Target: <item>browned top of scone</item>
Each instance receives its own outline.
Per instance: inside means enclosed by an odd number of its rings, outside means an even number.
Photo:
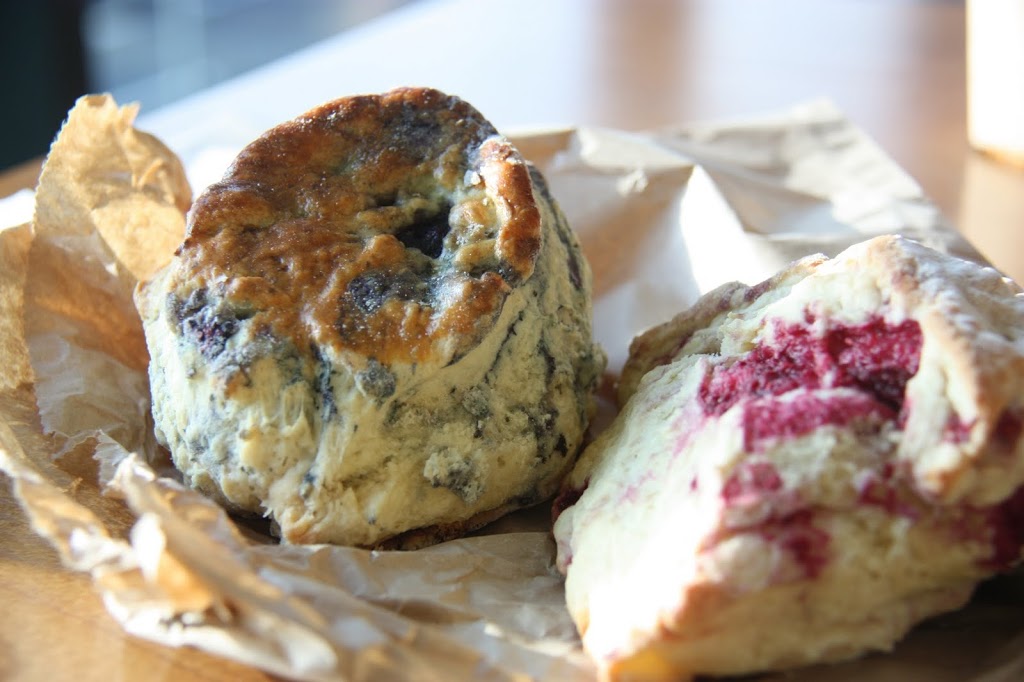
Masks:
[[[198,287],[213,288],[230,303],[256,313],[260,323],[303,349],[311,344],[349,351],[383,362],[446,361],[471,347],[490,328],[510,290],[532,274],[540,246],[540,217],[526,165],[517,152],[473,106],[432,89],[400,89],[385,94],[350,97],[331,102],[270,130],[243,150],[223,179],[199,197],[189,215],[187,237],[179,250],[180,268],[174,286],[181,296]]]

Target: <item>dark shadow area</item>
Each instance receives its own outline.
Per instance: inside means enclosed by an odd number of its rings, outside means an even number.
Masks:
[[[0,109],[0,130],[4,131],[0,148],[0,170],[46,153],[68,110],[78,96],[85,92],[87,83],[83,43],[80,29],[85,0],[40,0],[24,1],[6,0],[0,3],[0,62],[4,68],[2,90],[5,104]]]

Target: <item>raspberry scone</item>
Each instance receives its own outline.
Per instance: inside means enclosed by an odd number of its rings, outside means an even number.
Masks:
[[[591,276],[576,239],[537,171],[469,104],[431,89],[401,89],[384,94],[339,99],[270,130],[242,151],[224,177],[199,197],[188,216],[186,237],[169,266],[136,293],[151,357],[150,378],[157,438],[168,447],[186,482],[232,509],[269,516],[287,542],[413,547],[460,534],[511,510],[538,502],[553,494],[580,447],[604,357],[591,339]]]
[[[566,575],[567,604],[587,648],[610,679],[684,679],[693,674],[737,674],[846,659],[871,650],[885,650],[923,618],[964,605],[979,580],[1019,562],[1024,541],[1024,297],[1019,287],[991,270],[935,252],[901,237],[879,237],[852,247],[833,259],[808,257],[754,288],[732,283],[710,293],[690,310],[634,339],[620,387],[624,409],[614,423],[584,452],[555,503],[558,566]]]

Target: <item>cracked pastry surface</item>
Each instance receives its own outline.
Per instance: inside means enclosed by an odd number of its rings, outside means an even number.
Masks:
[[[287,542],[415,546],[463,533],[507,511],[538,502],[553,493],[582,441],[604,356],[591,340],[590,272],[573,234],[538,172],[469,104],[432,89],[400,89],[388,93],[339,99],[270,130],[242,151],[222,180],[200,196],[189,213],[187,235],[171,264],[136,293],[151,356],[150,375],[157,438],[168,447],[187,482],[233,509],[271,517]]]
[[[919,620],[964,605],[978,581],[1021,560],[1024,535],[1024,293],[993,270],[942,255],[902,238],[880,237],[852,247],[832,260],[816,257],[801,260],[760,285],[725,284],[672,320],[635,338],[620,384],[621,415],[581,456],[555,504],[558,566],[567,576],[567,603],[587,648],[610,679],[683,679],[695,674],[741,674],[848,658],[889,647]]]

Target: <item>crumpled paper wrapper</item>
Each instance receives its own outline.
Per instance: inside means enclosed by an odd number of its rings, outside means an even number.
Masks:
[[[169,259],[183,232],[190,191],[179,159],[158,140],[132,128],[135,108],[119,108],[109,97],[89,96],[78,102],[52,149],[37,191],[34,223],[0,233],[0,466],[9,476],[34,529],[52,543],[70,569],[90,573],[111,615],[133,634],[172,646],[189,645],[292,678],[304,680],[594,679],[595,669],[582,650],[565,608],[545,508],[518,513],[471,537],[413,552],[380,552],[329,546],[281,546],[256,524],[235,522],[213,503],[180,485],[152,435],[143,336],[130,296],[134,285]],[[692,126],[641,134],[583,128],[516,136],[514,142],[543,172],[579,235],[595,273],[595,333],[609,354],[609,378],[620,369],[633,334],[670,316],[725,280],[759,281],[795,258],[818,251],[832,254],[871,235],[898,232],[969,259],[979,257],[944,221],[916,184],[828,103],[819,102],[753,121]],[[1024,677],[1024,579],[1009,575],[986,584],[968,608],[921,625],[891,653],[757,679],[818,680],[904,680],[1006,682]]]

